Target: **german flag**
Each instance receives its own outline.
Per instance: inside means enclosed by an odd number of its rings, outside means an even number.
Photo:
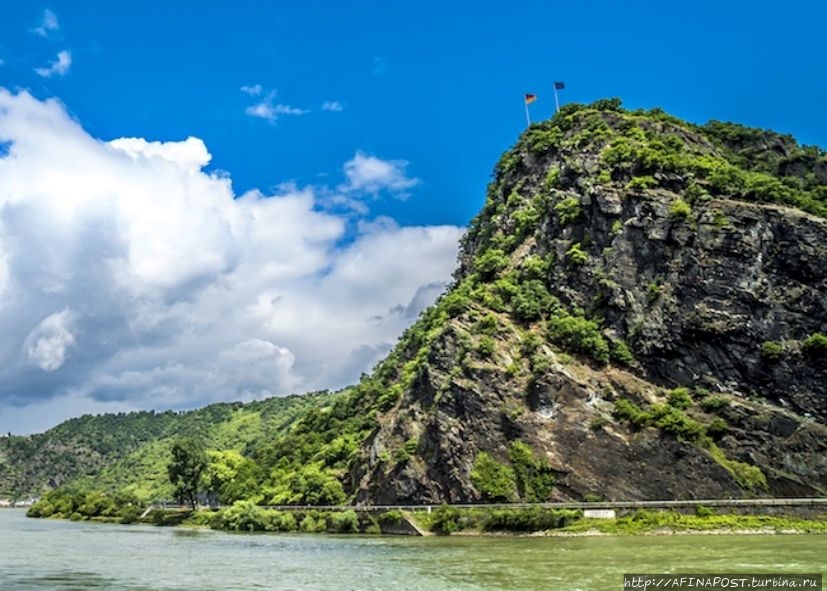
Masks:
[[[525,99],[525,104],[527,105],[537,100],[537,96],[534,94],[532,94],[527,93],[524,95]]]

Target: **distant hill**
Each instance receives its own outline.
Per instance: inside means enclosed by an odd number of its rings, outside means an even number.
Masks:
[[[789,136],[728,123],[690,124],[659,111],[628,111],[615,99],[564,107],[552,119],[530,126],[498,162],[484,205],[465,235],[453,286],[403,334],[390,355],[356,385],[338,394],[268,401],[245,406],[217,405],[182,416],[146,414],[78,419],[37,437],[5,439],[3,487],[27,490],[88,474],[85,485],[113,489],[128,487],[144,496],[164,491],[164,458],[173,435],[199,434],[211,449],[243,451],[243,456],[213,454],[212,484],[227,502],[243,499],[269,504],[412,503],[826,495],[827,486],[827,154],[818,147],[800,146]]]
[[[325,392],[246,403],[220,403],[189,412],[138,412],[84,416],[69,420],[41,434],[26,436],[0,436],[0,495],[22,498],[65,483],[90,484],[112,490],[128,489],[146,499],[169,497],[170,493],[166,472],[172,442],[179,437],[193,436],[203,440],[211,449],[234,450],[249,453],[259,444],[284,432],[298,416],[335,395]]]

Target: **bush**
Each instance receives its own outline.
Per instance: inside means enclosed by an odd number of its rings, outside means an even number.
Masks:
[[[549,320],[548,329],[550,338],[569,351],[584,353],[603,363],[609,362],[609,345],[600,333],[598,325],[582,316],[572,316],[562,312],[558,312]]]
[[[318,533],[323,532],[327,529],[326,521],[323,517],[318,519],[309,514],[304,516],[299,525],[300,531],[308,533]]]
[[[684,387],[678,387],[669,392],[667,398],[669,405],[677,409],[687,409],[691,407],[693,402],[688,388]]]
[[[708,517],[714,515],[715,513],[713,509],[709,507],[702,505],[696,505],[695,510],[696,516],[701,517]]]
[[[692,211],[690,205],[681,198],[678,198],[671,203],[669,210],[670,216],[674,219],[680,219],[685,221],[691,219],[692,215]]]
[[[784,356],[784,348],[782,343],[774,341],[767,341],[762,344],[761,351],[761,357],[765,360],[771,362],[777,362]]]
[[[537,279],[532,279],[523,282],[519,285],[517,293],[514,296],[512,302],[512,315],[518,320],[524,322],[531,322],[537,320],[556,304],[556,299],[548,291],[543,282]]]
[[[559,510],[543,509],[538,507],[523,509],[512,509],[492,510],[483,521],[483,529],[487,531],[502,531],[523,532],[538,531],[562,528],[581,518],[583,513],[578,510]]]
[[[555,480],[555,475],[544,458],[537,458],[530,447],[519,441],[514,441],[509,448],[509,458],[512,465],[518,494],[524,502],[546,502],[550,496]]]
[[[515,500],[515,474],[511,468],[495,460],[486,452],[480,452],[476,457],[470,477],[473,485],[481,494],[485,500],[495,502],[507,502]]]
[[[479,355],[485,358],[489,358],[492,357],[496,349],[496,346],[494,341],[491,337],[485,336],[479,340],[477,347],[477,351]]]
[[[460,528],[460,513],[459,509],[443,505],[434,510],[431,525],[431,531],[444,535],[449,535]]]
[[[582,209],[580,199],[574,196],[570,196],[563,199],[554,206],[554,208],[559,217],[560,226],[566,226],[578,220],[582,214]]]
[[[570,265],[575,266],[575,267],[584,265],[588,260],[588,254],[584,251],[579,243],[574,243],[565,253],[566,258]]]
[[[827,335],[820,333],[814,333],[804,340],[802,347],[802,351],[807,355],[811,357],[827,357]]]
[[[727,408],[731,405],[732,400],[729,396],[717,394],[718,395],[710,395],[703,398],[700,403],[703,409],[708,412],[717,412]]]
[[[636,360],[627,344],[621,340],[612,340],[610,347],[610,361],[621,364],[621,365],[630,366],[634,364]]]
[[[359,531],[359,523],[357,514],[352,510],[348,510],[341,512],[334,512],[331,517],[331,529],[336,532],[341,533],[355,533]]]
[[[487,281],[492,279],[508,265],[508,260],[503,251],[498,249],[489,249],[476,259],[476,271],[482,280]]]

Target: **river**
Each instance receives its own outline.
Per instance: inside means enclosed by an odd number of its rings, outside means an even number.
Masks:
[[[312,590],[316,591],[375,590],[447,591],[482,590],[622,590],[622,573],[663,572],[692,573],[827,572],[827,536],[671,536],[560,538],[494,536],[488,537],[429,537],[425,538],[291,534],[235,534],[202,530],[27,519],[21,510],[0,510],[0,590],[5,591],[78,591],[87,589],[141,591]]]

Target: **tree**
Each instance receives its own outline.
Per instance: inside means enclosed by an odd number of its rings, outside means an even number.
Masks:
[[[172,460],[167,468],[170,481],[174,488],[174,493],[177,501],[188,504],[195,510],[197,501],[197,495],[202,476],[208,464],[206,452],[202,443],[194,438],[183,438],[174,443],[172,449]]]

